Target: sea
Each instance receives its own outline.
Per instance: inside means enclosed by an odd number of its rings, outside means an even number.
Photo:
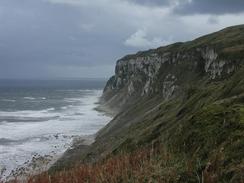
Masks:
[[[60,80],[5,80],[0,80],[0,182],[10,176],[13,172],[30,163],[36,157],[49,157],[61,155],[66,150],[71,147],[75,138],[80,137],[87,137],[94,134],[112,119],[108,116],[95,110],[98,104],[99,97],[102,95],[102,90],[105,84],[105,80],[100,79]]]

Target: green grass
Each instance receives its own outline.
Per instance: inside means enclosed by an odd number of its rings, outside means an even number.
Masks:
[[[134,55],[130,55],[124,58],[125,60],[137,57],[147,56],[153,53],[162,54],[166,52],[171,52],[173,57],[175,53],[185,53],[186,57],[183,57],[177,65],[164,64],[159,71],[153,87],[158,92],[144,98],[139,94],[129,98],[128,104],[122,107],[122,112],[114,120],[98,133],[96,142],[85,152],[79,152],[79,161],[82,160],[91,162],[106,163],[107,159],[123,155],[127,156],[140,149],[163,148],[170,155],[171,159],[166,166],[161,166],[164,162],[161,157],[165,158],[161,149],[158,154],[153,157],[152,161],[158,160],[158,163],[150,164],[150,168],[148,163],[141,166],[142,172],[146,172],[153,166],[153,171],[147,176],[175,176],[171,182],[199,182],[199,178],[203,173],[209,183],[217,176],[217,182],[221,182],[225,183],[229,182],[238,183],[243,182],[244,166],[244,72],[243,63],[238,61],[243,60],[244,56],[243,52],[244,38],[244,25],[224,29],[218,33],[214,33],[186,43],[179,43],[144,52],[140,52]],[[204,72],[201,57],[197,51],[197,48],[205,49],[207,47],[213,47],[219,54],[219,58],[229,59],[229,62],[236,63],[236,69],[234,73],[225,75],[212,81]],[[165,100],[161,94],[162,88],[162,82],[169,73],[174,74],[177,79],[176,85],[180,88],[174,96],[169,100]],[[107,97],[111,97],[117,92],[121,92],[116,101],[115,107],[120,105],[120,101],[127,97],[126,92],[126,88],[122,88],[121,91],[116,91]],[[191,66],[199,59],[196,68]],[[207,172],[208,167],[211,163],[212,170]],[[113,78],[108,82],[113,83]],[[194,55],[194,59],[191,59],[191,55]],[[139,79],[145,76],[138,76]],[[139,85],[137,90],[140,91]],[[137,175],[132,173],[131,176]]]
[[[240,122],[243,123],[244,123],[244,107],[241,107],[240,110]]]

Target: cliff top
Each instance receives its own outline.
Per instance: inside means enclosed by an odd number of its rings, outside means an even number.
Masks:
[[[181,52],[193,49],[193,50],[198,48],[211,47],[218,51],[220,57],[224,57],[224,58],[228,57],[243,58],[244,56],[244,24],[240,25],[239,25],[226,28],[219,31],[201,37],[191,41],[185,42],[179,42],[165,46],[157,48],[158,49],[152,49],[145,51],[140,51],[135,54],[128,55],[119,60],[127,60],[139,57],[149,56],[155,54],[161,55],[168,52],[172,53],[177,52]]]

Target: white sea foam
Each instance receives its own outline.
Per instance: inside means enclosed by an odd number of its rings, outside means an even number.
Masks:
[[[23,97],[24,99],[29,100],[35,100],[35,98],[33,97]]]
[[[59,115],[56,113],[50,113],[50,112],[55,110],[55,108],[48,108],[48,109],[36,111],[34,110],[28,110],[18,111],[10,112],[4,111],[0,111],[0,117],[2,118],[6,117],[4,118],[12,117],[25,118],[32,117],[30,118],[47,117],[53,117]]]
[[[63,89],[59,90],[56,90],[61,92],[65,91],[74,92],[78,91],[83,92],[92,92],[97,93],[101,92],[101,90],[89,89],[82,89],[78,90],[70,89],[61,90]]]
[[[11,123],[0,123],[0,139],[2,139],[11,142],[11,143],[0,144],[0,178],[2,168],[2,175],[5,179],[9,175],[11,171],[24,164],[26,161],[30,161],[34,154],[47,155],[63,153],[70,146],[73,139],[76,136],[90,135],[95,133],[110,121],[110,117],[105,116],[94,110],[97,104],[98,98],[101,94],[101,91],[89,91],[86,96],[79,98],[69,98],[65,99],[77,103],[74,105],[69,105],[62,107],[62,110],[58,111],[53,108],[49,108],[45,110],[33,111],[35,110],[8,112],[0,111],[0,117],[15,117],[16,119],[31,118],[48,118],[44,121],[32,123],[23,121]],[[57,116],[59,118],[51,118]]]
[[[3,99],[0,101],[7,102],[16,102],[16,100],[10,99]]]
[[[81,98],[80,98],[65,98],[64,100],[67,102],[81,102],[85,100]]]

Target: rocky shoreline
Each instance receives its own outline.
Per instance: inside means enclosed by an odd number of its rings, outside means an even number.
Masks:
[[[64,156],[66,152],[71,150],[77,147],[78,146],[88,146],[94,142],[94,135],[90,135],[88,136],[78,136],[73,138],[72,144],[65,152],[59,153],[52,151],[51,154],[41,155],[37,153],[34,154],[31,159],[26,161],[22,165],[11,171],[10,175],[5,178],[5,181],[8,182],[15,179],[17,176],[18,181],[26,182],[24,181],[26,181],[28,177],[36,175],[49,170],[58,160]],[[1,175],[3,175],[5,170],[4,169],[1,171]]]

